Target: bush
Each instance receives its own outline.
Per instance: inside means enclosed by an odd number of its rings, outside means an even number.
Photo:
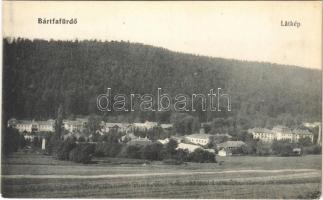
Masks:
[[[293,150],[293,149],[295,146],[296,145],[288,141],[281,140],[279,141],[274,141],[271,146],[272,149],[274,154],[276,155],[285,156],[289,156],[294,155]]]
[[[232,149],[232,154],[235,155],[245,155],[252,151],[251,147],[247,145],[243,145],[243,146],[236,148]]]
[[[321,154],[322,151],[321,146],[317,145],[310,145],[312,146],[304,147],[303,148],[303,153],[306,154]]]
[[[37,137],[34,137],[33,142],[32,140],[32,145],[34,148],[38,148],[41,147],[41,139]]]
[[[2,146],[2,150],[5,156],[6,155],[10,153],[15,152],[20,148],[22,148],[25,146],[26,142],[23,136],[19,134],[18,130],[11,128],[5,127],[3,130],[3,137]]]
[[[189,152],[186,148],[185,150],[183,149],[179,149],[176,151],[176,155],[174,157],[176,160],[184,162],[189,161]]]
[[[260,141],[259,140],[256,144],[256,155],[261,156],[271,155],[272,154],[272,150],[270,144],[265,143]]]
[[[257,152],[257,144],[259,141],[251,139],[252,140],[248,140],[246,143],[245,141],[246,145],[242,146],[242,151],[246,154],[251,155],[255,155]]]
[[[199,148],[197,149],[193,152],[189,154],[189,160],[193,162],[205,163],[208,162],[216,162],[215,158],[215,154],[212,153]]]
[[[76,142],[75,144],[74,140],[68,139],[67,140],[61,143],[58,149],[57,154],[57,158],[60,160],[69,160],[69,155],[72,150],[76,147]]]
[[[69,160],[79,163],[83,163],[85,164],[90,163],[92,158],[92,154],[94,150],[94,146],[91,144],[80,144],[75,147],[75,148],[70,151],[69,156]]]
[[[170,141],[165,145],[166,155],[167,153],[169,157],[171,157],[176,154],[176,149],[178,145],[178,142],[176,140],[172,139],[168,140]]]
[[[305,138],[301,138],[298,140],[298,144],[303,147],[311,146],[313,144],[311,139],[308,137],[303,137]]]
[[[49,136],[48,143],[46,150],[49,155],[56,156],[57,158],[58,151],[63,142],[56,134],[52,134],[54,135]]]
[[[162,160],[163,156],[162,155],[163,145],[159,143],[152,143],[154,144],[147,145],[143,147],[142,152],[142,156],[140,156],[144,159],[153,160]]]
[[[102,138],[102,141],[104,141],[108,143],[118,143],[121,138],[121,134],[117,132],[116,133],[114,129],[113,131],[109,131],[109,133],[105,135],[104,135],[100,138]]]
[[[82,136],[78,138],[78,141],[81,142],[85,142],[86,141],[84,137]]]
[[[94,155],[97,156],[101,156],[116,157],[120,152],[122,148],[122,145],[118,143],[112,143],[100,142],[102,143],[97,143],[95,146]]]
[[[141,157],[142,150],[143,146],[137,145],[128,145],[130,146],[126,146],[125,149],[122,154],[124,155],[122,156],[129,158],[133,158],[140,159]]]
[[[101,143],[97,143],[95,146],[94,153],[94,155],[98,157],[102,157],[105,156],[105,152],[106,150],[104,149],[108,147],[104,144],[106,143],[99,142]]]

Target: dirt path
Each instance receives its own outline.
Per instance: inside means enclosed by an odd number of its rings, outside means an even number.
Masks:
[[[7,179],[18,179],[22,178],[39,179],[87,179],[108,178],[113,178],[136,177],[159,176],[174,176],[197,175],[215,174],[236,173],[272,173],[295,172],[295,174],[283,175],[277,175],[265,176],[268,178],[304,178],[321,177],[321,171],[313,169],[282,169],[280,170],[239,170],[217,171],[189,172],[175,172],[153,173],[145,173],[123,174],[114,174],[92,175],[31,175],[33,174],[27,175],[3,175],[0,177]],[[249,177],[253,179],[257,178],[260,180],[265,177]],[[249,178],[243,178],[244,180]]]

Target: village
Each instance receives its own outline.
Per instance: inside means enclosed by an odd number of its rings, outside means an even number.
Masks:
[[[1,185],[0,192],[3,198],[28,198],[145,199],[319,199],[322,194],[322,1],[222,1],[138,1],[32,1],[4,0],[2,4],[3,32],[2,42],[1,151]]]
[[[114,134],[118,134],[118,143],[122,143],[128,145],[134,145],[143,146],[151,144],[155,142],[165,145],[171,140],[177,141],[176,151],[180,149],[192,153],[197,149],[201,149],[217,156],[227,156],[247,154],[246,150],[248,147],[249,143],[245,141],[239,140],[235,137],[227,133],[210,134],[206,132],[210,123],[201,123],[199,131],[191,134],[181,135],[174,133],[173,124],[166,124],[148,121],[141,123],[115,123],[100,121],[98,129],[91,133],[85,131],[88,124],[88,118],[76,118],[72,120],[63,119],[63,124],[64,134],[60,137],[64,140],[72,138],[81,143],[95,143],[102,142],[102,137],[108,136]],[[271,144],[275,141],[285,141],[297,144],[301,140],[307,139],[312,144],[321,146],[321,125],[318,121],[314,123],[303,123],[303,127],[308,129],[292,129],[281,125],[275,126],[271,129],[257,127],[247,130],[247,133],[252,136],[252,140],[262,142],[263,145]],[[8,127],[16,129],[27,141],[32,142],[36,139],[41,142],[41,146],[42,150],[46,150],[49,136],[55,133],[55,120],[51,119],[45,121],[25,120],[18,120],[13,118],[8,121]],[[293,148],[294,155],[302,155],[302,149],[300,148]],[[311,130],[317,126],[318,130],[316,135]]]

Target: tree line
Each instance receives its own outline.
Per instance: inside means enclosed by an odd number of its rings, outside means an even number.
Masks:
[[[100,115],[107,119],[112,118],[124,121],[156,121],[168,123],[172,120],[173,111],[163,112],[101,112],[96,108],[96,99],[98,95],[104,93],[108,87],[119,93],[129,94],[134,93],[142,94],[147,93],[153,94],[160,87],[172,96],[182,92],[190,97],[192,93],[206,93],[211,89],[221,88],[232,97],[232,112],[205,112],[196,104],[197,112],[187,112],[201,122],[211,121],[215,118],[234,119],[235,127],[254,126],[273,126],[280,118],[287,123],[294,123],[298,121],[312,121],[321,119],[321,79],[319,70],[307,69],[294,66],[285,66],[269,63],[243,61],[192,55],[178,52],[173,52],[166,49],[135,43],[110,41],[104,42],[93,40],[76,41],[34,40],[15,38],[17,39],[3,39],[4,56],[3,65],[3,101],[4,121],[11,117],[42,119],[55,118],[59,105],[63,105],[65,117],[95,114]]]

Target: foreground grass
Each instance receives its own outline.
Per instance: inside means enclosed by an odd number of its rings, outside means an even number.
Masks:
[[[234,157],[220,158],[225,162],[221,165],[212,163],[208,164],[191,163],[179,166],[165,165],[157,161],[144,166],[139,160],[115,159],[107,158],[97,164],[89,165],[84,165],[54,160],[50,156],[15,154],[6,159],[2,168],[4,175],[33,174],[37,176],[46,175],[62,175],[62,178],[39,179],[35,178],[2,178],[2,192],[5,197],[92,197],[119,198],[241,198],[307,198],[321,191],[321,178],[320,174],[321,156],[285,157]],[[64,175],[73,175],[97,175],[120,174],[142,174],[142,176],[136,177],[90,178],[82,179],[64,178]],[[170,176],[144,175],[148,173],[152,174],[156,173],[170,173]],[[213,174],[199,174],[195,172],[217,172]],[[293,169],[307,169],[310,171],[293,171]],[[283,171],[271,171],[277,169],[291,169]],[[258,171],[240,171],[245,169]],[[264,169],[269,171],[262,171],[258,169]]]
[[[106,180],[85,181],[75,180],[59,180],[49,183],[45,180],[36,183],[32,180],[28,180],[28,185],[15,183],[15,185],[8,184],[4,194],[7,197],[93,197],[118,198],[142,198],[146,197],[155,198],[296,198],[307,193],[313,193],[320,190],[320,185],[318,180],[312,179],[307,180],[289,181],[263,182],[248,182],[244,183],[232,181],[221,182],[197,181],[183,182],[179,180],[172,183],[166,182],[143,182],[141,183],[131,182],[120,184],[113,184]]]

